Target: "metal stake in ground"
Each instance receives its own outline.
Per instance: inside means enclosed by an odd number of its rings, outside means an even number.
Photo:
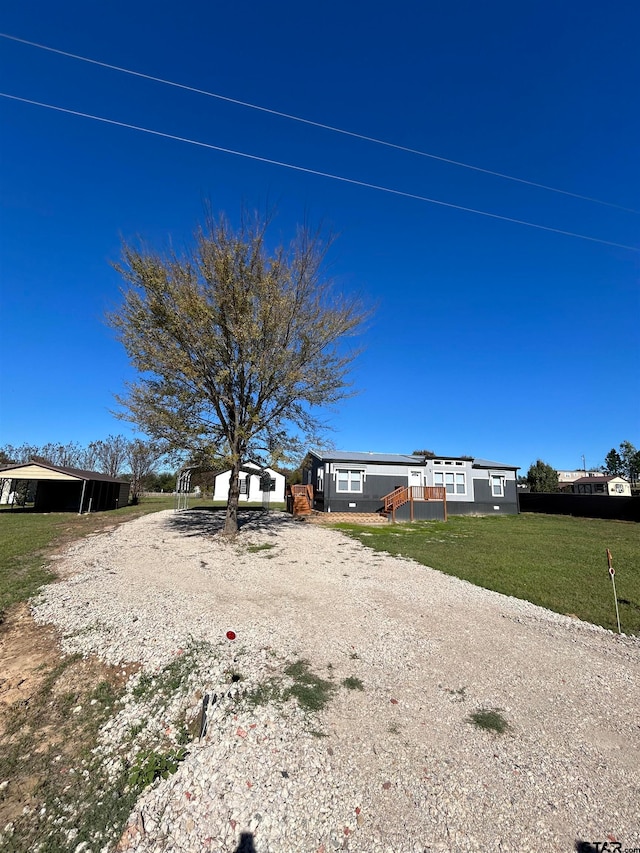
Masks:
[[[615,584],[615,570],[612,563],[612,556],[610,550],[606,548],[608,568],[609,572],[612,581],[613,587],[615,605],[618,629],[618,632],[621,633],[621,628],[620,623],[618,603]]]

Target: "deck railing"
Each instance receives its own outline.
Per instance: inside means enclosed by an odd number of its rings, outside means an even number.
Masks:
[[[414,521],[414,501],[428,501],[432,500],[444,502],[444,520],[447,521],[446,494],[446,489],[440,486],[436,487],[432,486],[403,486],[396,489],[389,494],[383,497],[384,507],[384,513],[391,513],[392,521],[395,521],[395,510],[406,503],[410,503],[410,520]]]

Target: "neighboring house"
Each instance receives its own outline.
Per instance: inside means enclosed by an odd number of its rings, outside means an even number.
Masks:
[[[625,478],[614,475],[602,475],[598,476],[589,476],[580,478],[574,481],[572,488],[574,494],[596,494],[614,496],[631,496],[631,484]]]
[[[244,502],[285,502],[285,476],[269,468],[264,468],[253,462],[246,462],[240,472],[240,492],[239,501]],[[231,471],[227,470],[219,474],[215,478],[213,500],[218,501],[228,501],[228,496]]]
[[[559,470],[557,471],[558,479],[558,489],[571,492],[573,483],[582,478],[590,478],[595,476],[599,476],[601,472],[588,472],[584,470],[563,471]]]
[[[408,455],[328,451],[321,453],[310,451],[303,481],[313,487],[313,509],[326,512],[380,513],[385,509],[385,498],[395,492],[402,503],[395,508],[395,518],[402,519],[411,517],[427,519],[445,517],[444,503],[446,498],[446,513],[460,515],[491,514],[518,514],[516,479],[518,467],[471,457],[429,457]]]

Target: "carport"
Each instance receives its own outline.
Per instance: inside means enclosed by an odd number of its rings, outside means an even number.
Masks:
[[[127,505],[130,484],[123,480],[111,477],[102,473],[52,465],[40,462],[31,461],[27,463],[0,467],[0,479],[2,483],[0,490],[1,502],[8,503],[10,494],[15,490],[15,482],[35,482],[34,511],[55,512],[74,511],[78,513],[109,510]]]

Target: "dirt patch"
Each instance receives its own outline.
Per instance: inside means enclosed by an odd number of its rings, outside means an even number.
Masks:
[[[58,634],[53,628],[35,623],[26,604],[20,604],[8,611],[0,627],[0,768],[0,827],[19,820],[22,837],[32,836],[28,824],[33,823],[49,797],[93,745],[99,725],[111,712],[113,704],[136,665],[110,667],[94,657],[65,656],[61,653]]]
[[[37,625],[31,617],[28,605],[21,604],[9,611],[0,626],[0,738],[4,735],[5,712],[8,707],[20,704],[27,706],[42,684],[48,671],[59,663],[61,656],[57,643],[57,632],[50,626]]]

